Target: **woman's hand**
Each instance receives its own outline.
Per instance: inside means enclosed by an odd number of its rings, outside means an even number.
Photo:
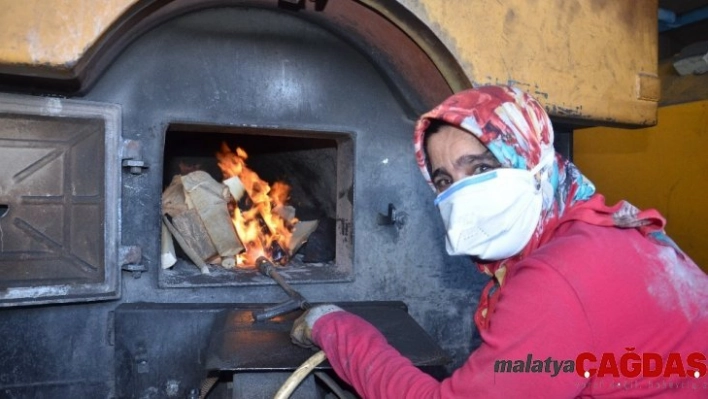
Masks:
[[[295,320],[290,334],[292,343],[304,348],[316,349],[317,345],[312,340],[312,330],[315,323],[323,316],[330,313],[344,310],[335,305],[328,304],[326,305],[318,305],[308,310]]]

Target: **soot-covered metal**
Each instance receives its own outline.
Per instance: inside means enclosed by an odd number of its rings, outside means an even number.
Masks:
[[[119,54],[90,89],[70,100],[52,99],[50,103],[84,102],[120,110],[121,155],[105,153],[105,165],[87,163],[82,170],[90,174],[102,168],[117,174],[105,181],[120,182],[120,196],[106,198],[107,219],[97,219],[115,229],[113,235],[102,235],[113,254],[96,264],[99,270],[117,272],[115,297],[97,297],[93,302],[71,296],[58,303],[2,309],[0,352],[0,392],[9,397],[138,397],[189,397],[207,372],[205,355],[217,319],[223,311],[258,308],[284,300],[282,289],[255,272],[222,271],[202,276],[187,261],[174,271],[161,269],[161,194],[179,162],[191,157],[213,161],[213,150],[224,140],[251,151],[253,168],[267,178],[282,178],[285,168],[302,215],[323,220],[324,243],[334,241],[334,260],[323,261],[319,268],[304,264],[281,272],[311,302],[403,301],[412,319],[459,364],[473,347],[471,314],[483,280],[468,261],[444,255],[443,232],[431,191],[417,171],[411,139],[415,117],[449,94],[449,88],[428,57],[381,53],[371,41],[400,37],[399,51],[421,51],[393,29],[389,21],[353,2],[329,2],[325,12],[347,9],[326,23],[328,17],[274,8],[224,7],[177,13],[137,38]],[[425,77],[418,84],[396,67],[402,58],[414,64],[400,67]],[[11,203],[0,221],[3,230],[16,205]],[[65,281],[80,286],[84,281]],[[228,392],[222,385],[215,392]]]

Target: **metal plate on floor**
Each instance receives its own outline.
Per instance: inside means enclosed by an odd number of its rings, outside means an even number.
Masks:
[[[315,353],[311,350],[292,345],[289,334],[294,321],[301,313],[295,312],[263,322],[254,322],[251,310],[237,309],[230,309],[222,312],[216,320],[206,359],[207,370],[249,371],[294,370]],[[442,366],[449,362],[448,356],[416,322],[407,312],[405,304],[398,302],[361,302],[337,304],[347,310],[358,315],[371,323],[382,332],[390,344],[417,366]],[[327,369],[332,367],[326,362],[317,367],[320,369]]]

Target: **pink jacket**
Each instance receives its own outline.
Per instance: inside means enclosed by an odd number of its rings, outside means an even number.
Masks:
[[[313,339],[325,352],[335,371],[365,398],[568,398],[581,397],[622,398],[635,397],[708,398],[708,377],[706,373],[708,350],[708,276],[690,262],[678,262],[674,251],[644,238],[637,230],[595,226],[577,221],[563,224],[555,231],[551,240],[514,265],[508,273],[486,326],[481,332],[483,343],[452,376],[440,382],[419,370],[387,343],[384,337],[366,321],[348,312],[330,313],[320,318],[313,327]],[[659,355],[663,376],[648,376],[656,366]],[[652,364],[634,377],[642,363],[639,358]],[[589,379],[583,376],[585,369],[590,373]]]

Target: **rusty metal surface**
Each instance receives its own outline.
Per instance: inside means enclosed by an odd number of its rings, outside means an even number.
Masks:
[[[107,270],[106,265],[117,262],[115,231],[117,210],[106,208],[106,201],[117,201],[117,184],[110,183],[118,178],[115,169],[105,162],[115,148],[116,132],[113,125],[117,110],[115,106],[100,107],[94,104],[84,106],[77,102],[16,96],[1,96],[0,101],[0,202],[6,210],[0,221],[0,301],[3,305],[84,299],[114,297],[117,293],[117,270]],[[106,174],[113,172],[113,176],[106,180]],[[107,216],[114,218],[107,222]]]
[[[294,321],[302,312],[295,312],[263,322],[254,322],[251,310],[237,309],[224,310],[216,320],[206,358],[206,370],[250,371],[294,370],[313,354],[312,350],[301,348],[292,344],[289,334]],[[381,331],[391,345],[408,358],[417,366],[442,366],[449,362],[448,356],[415,321],[407,312],[406,306],[401,302],[362,302],[338,304],[348,311],[358,315],[370,322]],[[325,361],[317,369],[330,369],[330,365]]]

